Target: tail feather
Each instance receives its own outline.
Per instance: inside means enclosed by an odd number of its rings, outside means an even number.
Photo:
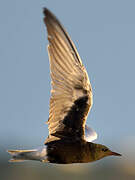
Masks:
[[[47,162],[46,147],[43,147],[41,148],[29,150],[10,150],[6,151],[12,156],[12,159],[9,160],[9,162],[22,162],[26,160],[36,160],[38,161]]]
[[[18,159],[10,159],[9,162],[24,162],[26,160]]]

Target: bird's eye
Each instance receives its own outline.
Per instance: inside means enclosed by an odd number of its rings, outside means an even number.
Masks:
[[[108,151],[108,149],[106,148],[102,148],[103,153],[104,152]]]

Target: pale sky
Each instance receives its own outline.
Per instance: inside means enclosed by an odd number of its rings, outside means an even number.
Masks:
[[[49,112],[50,82],[48,54],[47,51],[47,35],[43,20],[42,8],[47,7],[57,16],[68,32],[76,46],[89,75],[93,90],[94,100],[93,107],[87,121],[88,125],[95,129],[99,136],[95,142],[105,144],[118,150],[117,144],[123,142],[130,137],[135,140],[135,49],[135,1],[115,0],[111,1],[99,0],[95,1],[89,0],[82,1],[74,0],[63,1],[63,0],[56,1],[50,0],[46,1],[26,0],[13,0],[11,1],[1,1],[0,4],[0,123],[0,141],[2,146],[2,150],[15,148],[30,148],[42,145],[48,133],[47,125],[44,122],[48,120]]]

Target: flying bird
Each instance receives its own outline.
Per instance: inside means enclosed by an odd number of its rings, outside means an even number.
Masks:
[[[51,91],[50,104],[49,116],[48,123],[49,134],[44,144],[44,146],[36,149],[28,150],[7,150],[12,156],[11,162],[17,162],[27,160],[35,160],[43,162],[55,163],[62,164],[79,163],[83,163],[92,162],[111,155],[117,156],[121,156],[121,154],[112,151],[107,147],[103,145],[91,142],[97,138],[97,133],[91,128],[86,125],[86,120],[89,112],[92,106],[93,100],[92,89],[87,72],[83,64],[75,46],[68,34],[60,22],[52,12],[45,7],[43,11],[44,17],[44,22],[46,26],[47,30],[49,44],[48,47],[48,52],[50,64],[51,85],[52,87]]]

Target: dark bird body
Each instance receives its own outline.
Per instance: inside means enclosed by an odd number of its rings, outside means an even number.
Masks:
[[[89,112],[92,106],[93,101],[92,94],[92,90],[90,82],[85,68],[82,63],[81,59],[77,51],[75,46],[64,28],[59,21],[49,10],[45,8],[43,12],[45,16],[44,21],[47,29],[49,45],[48,46],[48,52],[50,63],[51,84],[52,86],[50,102],[50,107],[48,123],[49,133],[48,137],[45,142],[45,147],[33,150],[12,150],[8,151],[13,157],[12,161],[34,160],[38,160],[44,162],[56,163],[60,164],[79,163],[85,163],[94,161],[110,155],[120,156],[120,154],[111,151],[105,145],[97,144],[90,142],[97,138],[97,133],[86,125],[86,120]]]
[[[54,141],[50,143],[47,145],[47,149],[48,161],[52,163],[68,164],[71,163],[85,163],[93,161],[95,157],[94,158],[93,144],[82,140],[81,141],[67,140],[61,140],[59,141]]]

